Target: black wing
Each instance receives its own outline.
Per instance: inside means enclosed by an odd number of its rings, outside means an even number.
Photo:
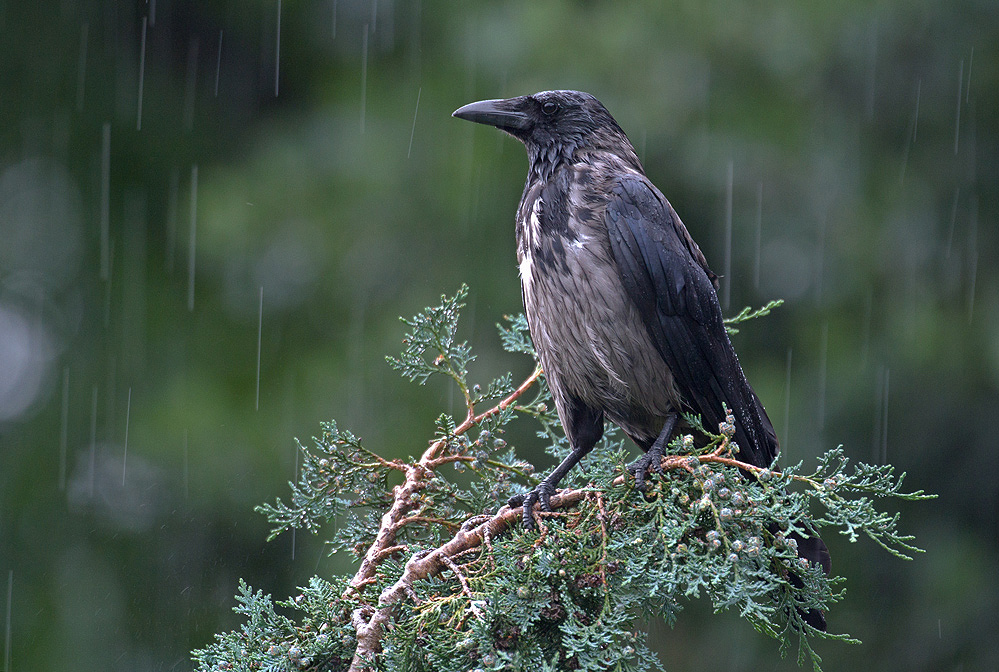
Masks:
[[[720,307],[710,273],[699,250],[666,200],[646,178],[638,175],[621,178],[615,186],[605,212],[613,255],[626,291],[636,305],[656,347],[672,373],[678,390],[691,411],[700,415],[706,428],[714,432],[724,419],[723,403],[733,412],[736,422],[736,441],[740,448],[739,458],[757,466],[769,466],[777,456],[778,445],[774,429],[761,404],[745,377],[725,329]]]

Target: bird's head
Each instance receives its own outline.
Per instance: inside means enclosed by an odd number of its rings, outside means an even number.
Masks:
[[[603,105],[591,94],[570,90],[554,90],[514,98],[479,101],[466,105],[453,112],[454,117],[493,126],[513,136],[525,144],[533,169],[547,172],[562,162],[571,160],[578,150],[604,150],[617,154],[629,162],[638,163],[634,150],[623,131]]]

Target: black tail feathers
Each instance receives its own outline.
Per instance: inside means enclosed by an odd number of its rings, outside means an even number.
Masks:
[[[793,532],[789,537],[795,539],[797,546],[797,555],[812,564],[818,564],[823,570],[828,576],[831,570],[831,558],[828,548],[819,536],[803,536]],[[826,631],[827,627],[824,613],[816,609],[812,609],[801,613],[805,623],[820,631]],[[800,587],[801,583],[797,577],[792,574],[791,579],[793,584]]]

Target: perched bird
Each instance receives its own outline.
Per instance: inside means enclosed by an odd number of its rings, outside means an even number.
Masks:
[[[589,93],[563,90],[464,105],[452,116],[493,126],[519,139],[526,147],[530,167],[516,218],[517,251],[524,304],[531,334],[571,448],[571,454],[531,491],[510,501],[511,506],[524,505],[524,524],[532,527],[534,504],[547,511],[558,483],[593,447],[602,435],[605,418],[619,426],[646,454],[629,467],[641,489],[649,473],[660,471],[662,454],[686,411],[700,416],[706,427],[717,427],[726,419],[725,406],[734,416],[739,460],[769,468],[780,450],[772,423],[744,374],[725,328],[716,292],[717,278],[667,199],[650,181],[625,133],[601,103]],[[829,554],[823,542],[815,536],[798,539],[798,555],[829,569]],[[813,612],[812,625],[825,627],[820,612]]]

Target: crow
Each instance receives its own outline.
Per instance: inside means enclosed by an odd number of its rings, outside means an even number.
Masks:
[[[617,424],[645,453],[628,468],[643,491],[649,474],[660,471],[663,452],[687,411],[700,416],[705,427],[717,427],[726,420],[726,407],[734,417],[739,459],[759,467],[771,467],[779,451],[776,434],[763,406],[747,380],[726,331],[716,292],[718,279],[667,199],[649,180],[628,137],[603,105],[592,94],[560,89],[512,98],[475,102],[457,109],[452,116],[496,127],[524,143],[529,159],[528,175],[516,217],[517,254],[525,308],[530,332],[572,452],[530,492],[511,498],[510,506],[524,506],[524,525],[532,528],[535,503],[547,511],[559,481],[590,451],[603,434],[605,419]],[[829,570],[831,557],[818,536],[798,537],[798,555]],[[805,619],[824,630],[824,618],[816,610]]]

